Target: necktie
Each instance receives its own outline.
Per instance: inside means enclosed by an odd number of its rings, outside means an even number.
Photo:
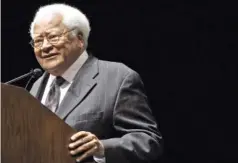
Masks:
[[[65,80],[61,77],[59,76],[58,75],[52,83],[50,90],[46,99],[45,106],[49,108],[52,112],[55,112],[58,107],[60,98],[60,87],[64,82]]]

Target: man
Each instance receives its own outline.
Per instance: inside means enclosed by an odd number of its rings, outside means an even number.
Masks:
[[[131,163],[148,162],[157,158],[161,154],[162,148],[161,144],[162,138],[148,104],[146,96],[143,89],[143,84],[138,73],[121,63],[112,62],[100,60],[92,55],[87,53],[87,47],[90,28],[89,22],[85,15],[79,10],[70,6],[63,4],[52,4],[40,8],[36,14],[30,28],[31,37],[32,37],[31,45],[33,46],[36,58],[39,63],[45,72],[34,84],[30,92],[57,115],[68,124],[79,131],[71,137],[71,142],[69,145],[69,151],[72,156],[77,156],[76,161],[82,161],[91,157],[95,161],[99,163]]]

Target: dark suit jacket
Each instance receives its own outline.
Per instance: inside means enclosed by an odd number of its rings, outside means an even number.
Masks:
[[[106,163],[131,163],[148,162],[158,157],[162,151],[161,143],[162,139],[160,132],[158,130],[156,122],[148,105],[142,81],[138,73],[121,63],[120,63],[99,60],[90,54],[88,59],[78,72],[73,83],[61,104],[56,112],[59,117],[72,127],[78,131],[89,131],[96,135],[103,143],[105,147],[105,151]],[[40,100],[46,84],[48,74],[44,73],[34,84],[30,92],[34,96]]]

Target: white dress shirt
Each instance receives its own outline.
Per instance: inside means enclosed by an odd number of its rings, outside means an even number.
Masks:
[[[88,58],[88,54],[86,50],[85,50],[71,66],[61,75],[66,81],[60,88],[60,99],[59,104],[60,106],[60,102],[61,103],[69,88],[73,82],[75,76],[79,70],[86,61]],[[50,89],[50,87],[53,81],[53,80],[57,77],[51,74],[50,75],[46,85],[44,93],[42,97],[41,103],[44,104],[45,104],[46,99]],[[98,158],[94,157],[94,160],[99,163],[105,163],[105,158]]]
[[[61,93],[60,97],[59,106],[67,92],[73,81],[75,76],[78,71],[82,66],[84,64],[88,57],[88,55],[86,51],[84,51],[72,65],[61,75],[66,81],[60,88],[60,93]],[[51,74],[50,73],[49,79],[48,79],[46,87],[41,101],[44,105],[45,104],[46,98],[49,92],[50,88],[51,85],[53,81],[53,80],[57,77]]]

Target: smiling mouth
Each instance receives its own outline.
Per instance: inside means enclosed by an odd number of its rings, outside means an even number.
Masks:
[[[55,57],[59,54],[57,53],[51,53],[53,54],[49,54],[42,57],[42,58],[46,59],[50,59]]]

